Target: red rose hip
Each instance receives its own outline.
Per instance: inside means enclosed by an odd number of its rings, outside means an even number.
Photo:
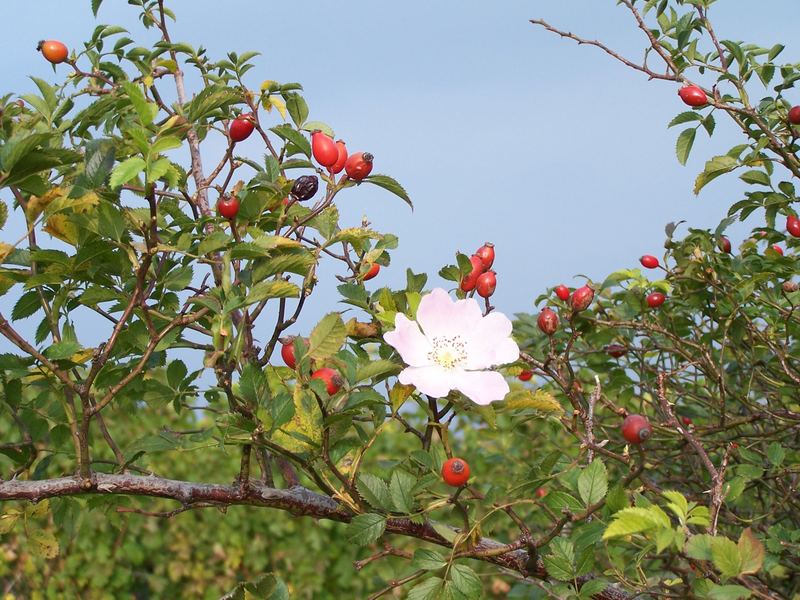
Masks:
[[[474,253],[482,260],[484,270],[488,270],[492,267],[495,256],[494,244],[487,242]]]
[[[366,281],[370,280],[377,276],[380,270],[380,265],[377,263],[373,263],[363,276],[363,280]]]
[[[721,237],[718,244],[720,249],[724,252],[730,254],[732,250],[731,241],[726,237]]]
[[[296,369],[296,359],[293,341],[291,339],[282,345],[281,352],[281,356],[286,366],[292,369]]]
[[[783,250],[779,245],[775,244],[771,246],[772,250],[782,256],[784,255],[784,251]]]
[[[628,350],[625,346],[618,344],[610,344],[605,347],[606,353],[612,357],[619,358],[626,354]]]
[[[519,380],[524,382],[529,381],[531,380],[533,376],[533,372],[530,370],[523,370],[518,376]]]
[[[66,45],[59,41],[53,40],[43,40],[38,43],[37,48],[50,63],[55,64],[60,64],[67,60],[68,54],[68,49]]]
[[[313,372],[310,379],[319,379],[325,383],[328,394],[332,396],[338,392],[341,389],[343,382],[342,378],[338,372],[332,368],[324,367]]]
[[[555,293],[558,298],[563,301],[567,301],[570,296],[570,292],[568,287],[562,284],[553,289]]]
[[[639,445],[646,441],[652,435],[652,428],[646,417],[638,414],[629,414],[624,420],[622,426],[622,435],[629,443]]]
[[[255,123],[252,114],[243,114],[231,121],[229,128],[229,137],[234,142],[239,142],[248,138],[252,133],[255,127]]]
[[[472,255],[470,258],[470,262],[472,266],[472,270],[462,278],[460,285],[461,290],[465,292],[471,291],[475,288],[479,276],[484,272],[483,263],[480,257],[476,255]]]
[[[343,170],[346,162],[348,158],[348,154],[345,143],[341,140],[336,140],[337,155],[337,159],[335,163],[330,167],[330,171],[334,174],[337,174]]]
[[[548,336],[552,336],[557,331],[559,323],[558,315],[550,308],[545,308],[539,315],[537,322],[539,329]]]
[[[373,167],[373,162],[374,158],[372,154],[364,152],[358,152],[348,157],[344,166],[347,176],[354,181],[361,181],[369,175]]]
[[[695,85],[689,85],[681,88],[678,93],[683,102],[688,105],[694,107],[698,107],[706,105],[708,101],[706,94],[701,88]]]
[[[800,237],[800,218],[790,214],[787,218],[786,227],[788,233],[795,237]]]
[[[659,260],[655,256],[649,255],[643,255],[639,260],[643,267],[650,269],[656,269],[659,265]]]
[[[470,468],[467,462],[459,458],[453,457],[444,462],[441,472],[442,478],[447,485],[454,487],[460,487],[466,484],[470,475]]]
[[[476,290],[479,295],[484,298],[489,298],[495,292],[496,286],[496,275],[494,271],[487,271],[479,276],[476,282]]]
[[[312,144],[312,153],[316,161],[321,165],[325,167],[332,167],[337,161],[339,157],[339,151],[334,140],[322,131],[317,130],[313,132],[311,136]]]
[[[657,308],[664,304],[666,297],[662,292],[651,292],[646,298],[646,302],[650,308]]]
[[[238,213],[240,202],[236,196],[221,197],[217,204],[217,209],[220,215],[225,218],[231,220],[235,219]]]
[[[584,310],[591,304],[594,296],[594,291],[590,286],[586,285],[579,288],[572,293],[571,302],[572,309],[576,312]]]
[[[789,110],[788,117],[789,122],[794,125],[800,124],[800,105],[796,105],[798,106],[794,106]]]

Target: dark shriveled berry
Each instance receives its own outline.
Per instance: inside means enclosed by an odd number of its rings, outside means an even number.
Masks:
[[[296,181],[295,181],[291,190],[291,194],[299,201],[304,201],[313,197],[316,193],[318,191],[319,183],[317,176],[313,175],[300,176]]]

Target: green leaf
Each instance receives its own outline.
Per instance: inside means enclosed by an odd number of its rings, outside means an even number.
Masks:
[[[125,219],[120,211],[111,203],[102,199],[97,206],[98,224],[98,232],[103,236],[117,241],[121,241],[126,228]]]
[[[767,457],[769,461],[773,466],[778,467],[782,465],[784,461],[786,453],[785,449],[777,442],[772,442],[767,449]]]
[[[193,123],[206,118],[210,116],[213,112],[241,101],[241,95],[238,91],[217,85],[212,85],[203,88],[194,98],[189,104],[187,113],[189,121]]]
[[[748,575],[757,573],[762,568],[765,557],[765,547],[755,535],[750,527],[744,529],[738,541],[738,549],[742,564],[739,575]]]
[[[308,116],[309,110],[306,102],[303,97],[296,93],[284,94],[287,109],[293,121],[297,127],[301,127],[305,122]]]
[[[605,497],[608,490],[608,483],[606,467],[599,458],[595,458],[593,462],[581,472],[577,482],[579,494],[587,507],[596,503]]]
[[[668,127],[672,127],[679,124],[683,124],[689,122],[702,121],[704,116],[700,113],[695,111],[686,111],[677,115],[668,125]]]
[[[103,1],[104,0],[91,0],[91,6],[93,14],[96,18],[99,9]]]
[[[407,600],[436,600],[440,597],[440,593],[442,589],[444,582],[440,577],[432,577],[421,582],[412,588],[408,593]]]
[[[31,290],[22,295],[12,309],[11,317],[13,321],[16,321],[30,316],[42,309],[42,302],[39,291],[35,290]]]
[[[573,496],[565,492],[558,490],[547,493],[544,499],[544,504],[559,514],[565,509],[566,509],[574,513],[583,510],[584,506],[582,502]]]
[[[480,578],[471,568],[464,564],[452,564],[449,575],[454,587],[465,596],[468,598],[479,598],[483,597],[482,591],[483,587]]]
[[[707,593],[707,597],[710,600],[744,600],[752,597],[752,593],[745,587],[737,585],[719,585],[710,583],[710,588]]]
[[[725,537],[721,536],[711,538],[711,550],[712,562],[724,578],[730,578],[738,576],[742,569],[742,561],[737,544]]]
[[[685,522],[688,515],[689,509],[687,500],[680,492],[667,490],[661,494],[670,502],[667,505],[682,523]]]
[[[45,349],[44,354],[46,357],[52,360],[62,360],[70,358],[74,354],[81,349],[80,344],[75,341],[61,341],[63,342],[56,343]]]
[[[768,186],[766,187],[771,187],[771,181],[768,174],[759,170],[750,170],[741,174],[739,178],[747,183]]]
[[[56,95],[55,90],[52,86],[42,79],[31,76],[31,80],[36,84],[42,95],[42,97],[45,101],[50,113],[58,106],[58,99]]]
[[[263,405],[269,396],[269,390],[266,376],[261,368],[255,363],[248,362],[244,367],[239,382],[239,390],[243,398],[248,401],[251,405]]]
[[[367,473],[363,473],[359,475],[357,482],[357,488],[362,497],[371,505],[376,508],[387,510],[391,510],[393,506],[389,488],[385,482],[377,476]]]
[[[158,105],[147,100],[140,86],[131,82],[123,82],[122,85],[127,95],[138,115],[141,123],[146,127],[152,123],[158,112]]]
[[[356,373],[355,382],[358,383],[371,379],[375,379],[379,380],[391,375],[397,374],[402,370],[402,366],[392,361],[383,359],[373,360],[360,367]]]
[[[365,182],[371,183],[387,190],[401,198],[413,209],[413,204],[406,190],[393,178],[387,175],[375,174],[377,175],[372,175],[363,180]]]
[[[678,161],[681,165],[685,165],[687,161],[695,139],[697,130],[694,128],[690,128],[681,132],[681,133],[677,139],[676,146],[676,153]]]
[[[714,537],[708,534],[698,534],[690,537],[686,543],[685,547],[685,551],[688,557],[698,560],[703,560],[708,561],[712,559],[712,553],[711,548]]]
[[[137,157],[131,157],[116,166],[112,172],[109,184],[111,188],[117,188],[131,180],[144,170],[146,164],[143,158]]]
[[[396,510],[402,513],[409,513],[413,510],[414,504],[413,496],[412,492],[417,482],[417,478],[402,469],[393,470],[389,485],[392,501]]]
[[[417,549],[414,553],[411,565],[412,568],[418,570],[422,569],[431,571],[441,569],[447,565],[447,561],[443,558],[441,554],[434,550],[424,549]]]
[[[84,171],[85,181],[82,181],[82,185],[91,189],[100,187],[114,166],[115,157],[114,146],[109,140],[93,140],[87,144]]]
[[[198,247],[198,255],[206,255],[223,248],[232,240],[228,233],[221,231],[217,231],[202,240]]]
[[[362,546],[370,544],[374,542],[384,533],[386,522],[385,518],[381,515],[370,513],[355,516],[347,527],[346,536],[348,542]]]
[[[550,553],[543,558],[544,563],[548,573],[552,577],[560,581],[570,581],[576,576],[574,563],[575,559],[574,548],[573,543],[564,538],[556,538],[549,545]]]
[[[621,485],[617,484],[610,489],[607,496],[606,506],[612,514],[629,506],[629,503],[625,489]]]
[[[250,290],[245,299],[245,305],[253,304],[271,298],[294,298],[299,297],[300,293],[298,286],[293,283],[280,279],[276,280],[262,281],[254,285]]]
[[[323,122],[319,121],[307,121],[301,126],[304,131],[313,132],[317,130],[321,131],[330,137],[335,139],[335,133],[333,129],[327,124]]]
[[[588,600],[601,593],[609,586],[609,582],[601,578],[594,578],[587,581],[581,587],[579,593],[581,600]]]
[[[193,269],[191,265],[186,265],[184,266],[178,266],[167,273],[162,282],[165,289],[176,291],[182,291],[191,283],[193,275]]]
[[[346,328],[339,313],[328,313],[314,328],[309,337],[309,346],[308,355],[315,360],[322,360],[328,358],[340,350],[346,339]]]
[[[170,363],[167,369],[167,380],[169,385],[174,389],[178,389],[180,385],[186,377],[188,370],[185,364],[183,361],[174,359]]]
[[[615,538],[642,532],[663,526],[663,522],[654,514],[651,508],[631,507],[615,512],[613,520],[607,528],[603,535],[604,540]]]
[[[310,158],[311,156],[311,144],[305,136],[290,125],[286,124],[276,126],[270,129],[278,136],[297,147],[303,154]]]
[[[704,170],[696,179],[694,189],[695,195],[698,195],[702,188],[714,179],[725,173],[729,172],[738,166],[738,161],[730,156],[724,155],[722,156],[717,156],[706,162]]]
[[[152,156],[170,150],[179,148],[183,145],[181,140],[177,137],[168,135],[163,137],[159,137],[152,145],[150,148],[150,155]]]
[[[784,50],[785,46],[781,44],[775,44],[770,50],[768,56],[768,61],[772,61]]]

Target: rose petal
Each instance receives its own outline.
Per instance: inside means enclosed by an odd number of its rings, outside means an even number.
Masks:
[[[432,397],[439,398],[446,396],[454,387],[452,384],[454,379],[452,371],[448,371],[438,365],[415,367],[407,367],[399,374],[398,378],[399,382],[405,385],[412,384],[421,392]]]
[[[475,299],[467,299],[454,302],[446,291],[441,288],[436,288],[421,299],[417,312],[417,320],[425,335],[430,339],[440,336],[452,337],[458,335],[464,337],[475,327],[482,317],[481,309]]]
[[[384,340],[396,349],[406,364],[415,367],[430,365],[432,361],[427,357],[431,349],[431,342],[422,334],[417,323],[408,319],[403,313],[397,313],[395,320],[395,330],[384,334]]]
[[[517,345],[510,337],[512,329],[512,323],[503,313],[493,312],[481,318],[477,325],[468,332],[468,357],[465,368],[469,370],[483,369],[515,361],[519,355],[519,349]]]
[[[509,385],[501,374],[491,371],[460,371],[456,373],[455,382],[455,387],[471,400],[477,404],[486,405],[494,401],[498,401],[503,399],[509,391]]]

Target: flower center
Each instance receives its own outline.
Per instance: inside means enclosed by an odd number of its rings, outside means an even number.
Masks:
[[[432,343],[433,348],[428,354],[429,359],[446,369],[452,369],[462,364],[467,359],[466,344],[459,335],[451,337],[439,336],[433,338]]]

